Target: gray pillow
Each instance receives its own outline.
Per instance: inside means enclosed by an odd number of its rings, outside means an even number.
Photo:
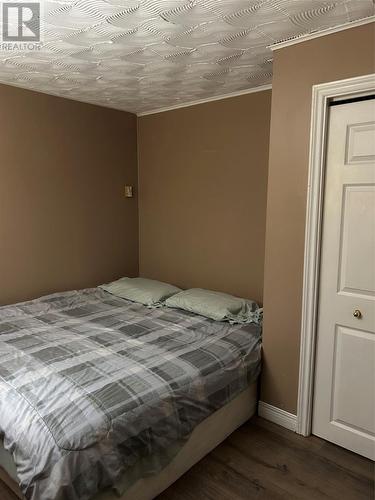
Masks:
[[[125,277],[108,284],[101,285],[100,288],[116,296],[149,306],[154,306],[162,304],[167,298],[181,291],[181,289],[166,283],[154,280],[143,278],[129,278]]]
[[[261,323],[263,310],[253,301],[240,298],[224,293],[196,288],[178,293],[167,299],[165,305],[185,310],[219,321],[229,321],[232,323]]]

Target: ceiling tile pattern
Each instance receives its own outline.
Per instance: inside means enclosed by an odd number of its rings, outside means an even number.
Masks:
[[[43,42],[41,49],[32,51],[0,50],[0,81],[40,91],[133,112],[141,112],[253,88],[270,83],[272,78],[272,52],[266,47],[276,42],[374,15],[374,0],[58,0],[47,0],[43,2],[42,26]]]

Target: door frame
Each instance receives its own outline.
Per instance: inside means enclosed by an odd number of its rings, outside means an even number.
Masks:
[[[305,436],[311,435],[312,425],[313,398],[315,367],[315,355],[317,326],[319,279],[323,199],[325,176],[325,157],[327,136],[328,106],[330,101],[363,96],[375,92],[375,73],[363,76],[337,81],[315,85],[312,88],[312,98],[309,163],[305,236],[301,334],[299,378],[297,412],[296,432]]]

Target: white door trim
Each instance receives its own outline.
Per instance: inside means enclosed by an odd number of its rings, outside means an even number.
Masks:
[[[296,432],[305,436],[311,435],[313,390],[315,359],[316,329],[318,297],[321,237],[325,160],[327,117],[328,101],[337,98],[350,98],[375,92],[375,74],[362,76],[313,86],[312,96],[309,166],[305,239],[302,312],[300,360]]]

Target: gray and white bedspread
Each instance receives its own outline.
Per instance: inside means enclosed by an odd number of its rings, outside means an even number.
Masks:
[[[143,470],[143,474],[153,473],[160,466],[166,465],[168,458],[165,452],[170,446],[183,443],[198,423],[231,400],[257,378],[260,368],[260,326],[253,324],[237,326],[216,322],[193,314],[166,308],[152,309],[121,299],[96,288],[50,295],[34,301],[0,308],[0,434],[4,436],[4,445],[13,454],[23,492],[29,500],[85,500],[93,497],[98,490],[115,485],[126,471],[147,457],[158,456],[158,461],[149,460],[149,470]]]

